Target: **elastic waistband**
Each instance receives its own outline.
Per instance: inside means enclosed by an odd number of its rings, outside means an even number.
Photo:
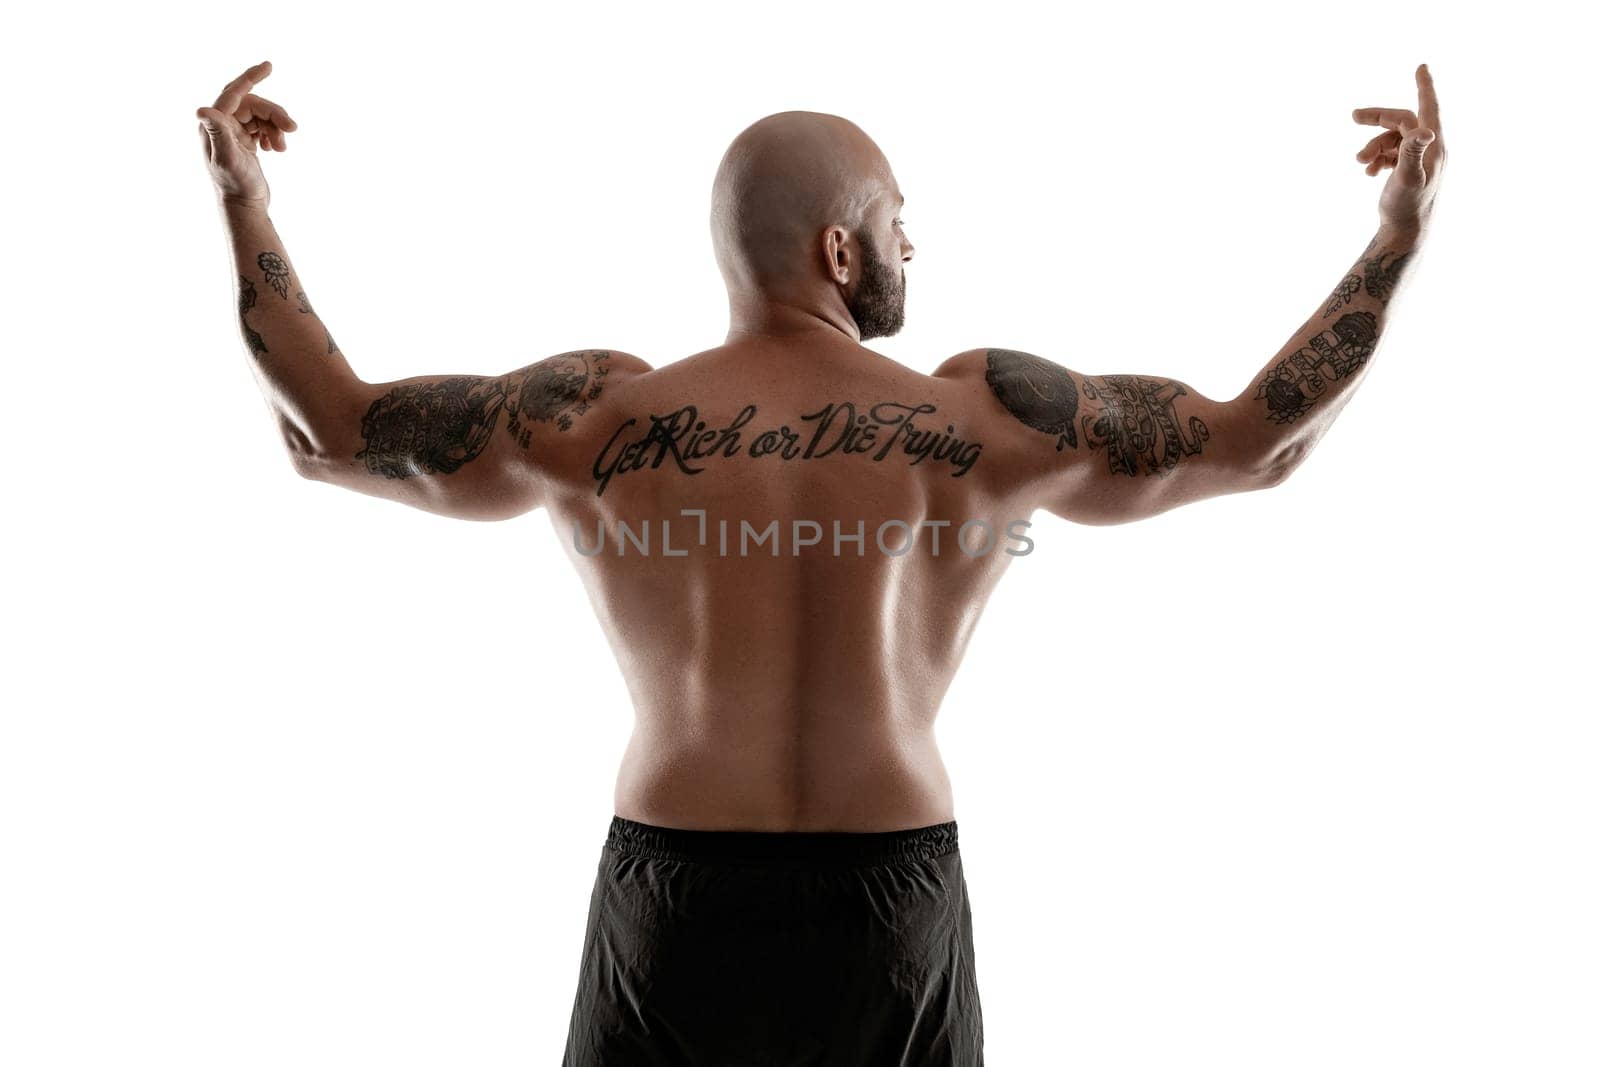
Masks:
[[[654,826],[613,815],[605,847],[625,854],[667,859],[753,861],[770,860],[824,864],[871,865],[898,860],[930,859],[958,850],[957,826],[954,821],[906,830],[879,832],[781,832],[692,830]]]

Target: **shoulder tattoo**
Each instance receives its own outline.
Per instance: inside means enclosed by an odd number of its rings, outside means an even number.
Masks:
[[[1052,362],[1024,352],[1005,349],[987,349],[986,382],[1001,404],[1023,424],[1039,432],[1056,437],[1056,450],[1060,451],[1069,445],[1076,448],[1078,443],[1074,423],[1078,408],[1078,384],[1067,370]]]

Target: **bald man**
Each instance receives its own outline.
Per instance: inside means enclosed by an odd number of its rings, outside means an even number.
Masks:
[[[925,376],[862,346],[901,329],[912,246],[899,217],[904,198],[885,157],[861,129],[837,116],[792,110],[762,118],[732,141],[714,178],[710,226],[732,320],[723,343],[658,368],[614,348],[567,351],[495,377],[458,373],[371,384],[355,376],[310,300],[271,219],[257,151],[283,151],[294,120],[251,90],[271,69],[260,63],[196,113],[232,250],[241,335],[296,470],[309,478],[462,519],[505,519],[545,507],[582,579],[628,683],[636,714],[591,902],[565,1057],[566,1065],[982,1064],[982,1032],[971,925],[949,782],[935,742],[934,719],[987,597],[1014,557],[1031,551],[1027,519],[1038,509],[1081,523],[1125,523],[1208,497],[1276,486],[1303,461],[1365,376],[1404,273],[1422,244],[1445,159],[1431,77],[1418,67],[1419,110],[1360,108],[1355,121],[1383,128],[1356,157],[1385,181],[1376,233],[1296,333],[1231,400],[1209,399],[1177,379],[1142,373],[1087,375],[1030,352],[988,347],[958,353]]]

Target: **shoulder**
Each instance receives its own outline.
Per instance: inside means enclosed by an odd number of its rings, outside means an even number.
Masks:
[[[1043,441],[1054,445],[1043,458],[1050,459],[1067,447],[1078,445],[1077,423],[1079,419],[1082,375],[1035,353],[1010,348],[988,347],[968,350],[949,358],[935,372],[935,376],[987,394],[990,399],[983,409],[992,432],[1017,441],[1027,455],[1039,451],[1035,446]]]
[[[645,360],[633,354],[613,349],[588,348],[572,350],[556,354],[537,361],[524,368],[524,372],[539,371],[547,373],[564,372],[570,374],[580,374],[597,379],[612,377],[630,377],[649,372],[653,369]]]
[[[960,380],[972,378],[982,378],[986,373],[989,349],[985,348],[976,348],[959,353],[943,361],[932,373],[931,377],[954,380]]]
[[[598,401],[607,390],[651,371],[650,365],[636,355],[612,349],[578,349],[556,354],[537,361],[508,376],[507,383],[511,391],[519,394],[524,404],[544,408],[568,402],[580,402],[585,408],[589,402]]]
[[[1031,352],[1001,347],[986,347],[966,350],[947,359],[933,372],[933,377],[960,381],[965,380],[982,381],[1000,394],[1008,383],[1017,379],[1060,378],[1071,379],[1074,375],[1059,364]]]
[[[651,370],[649,364],[635,355],[617,350],[591,348],[570,350],[540,359],[497,379],[511,437],[527,448],[535,438],[552,433],[565,434],[589,421],[581,418],[593,408],[607,404],[616,387]]]
[[[648,373],[655,369],[646,360],[633,354],[614,349],[612,350],[595,350],[596,354],[602,357],[609,373],[621,377],[632,377]]]
[[[967,350],[947,359],[933,373],[933,377],[983,389],[991,393],[1006,410],[1031,425],[1030,415],[1044,415],[1051,424],[1072,419],[1082,376],[1051,360],[1027,351],[994,347]],[[1042,407],[1050,409],[1042,413],[1030,410]]]

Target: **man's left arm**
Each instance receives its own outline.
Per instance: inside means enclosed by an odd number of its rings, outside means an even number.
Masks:
[[[501,375],[433,375],[386,383],[366,383],[356,375],[311,303],[265,205],[223,200],[221,206],[232,254],[240,332],[252,366],[296,470],[304,476],[449,516],[473,519],[507,519],[540,505],[540,472],[527,459],[536,421],[524,409],[540,414],[599,398],[611,354],[576,351]]]
[[[432,375],[385,383],[365,383],[355,374],[310,300],[269,214],[270,195],[256,157],[257,150],[284,150],[286,132],[297,127],[282,108],[248,91],[271,70],[262,62],[225,87],[215,106],[196,109],[231,253],[239,327],[252,366],[297,471],[308,477],[442,514],[469,519],[505,519],[540,506],[545,474],[531,459],[532,445],[546,435],[563,433],[600,395],[611,370],[647,371],[649,365],[626,353],[591,350],[570,351],[501,375]]]

